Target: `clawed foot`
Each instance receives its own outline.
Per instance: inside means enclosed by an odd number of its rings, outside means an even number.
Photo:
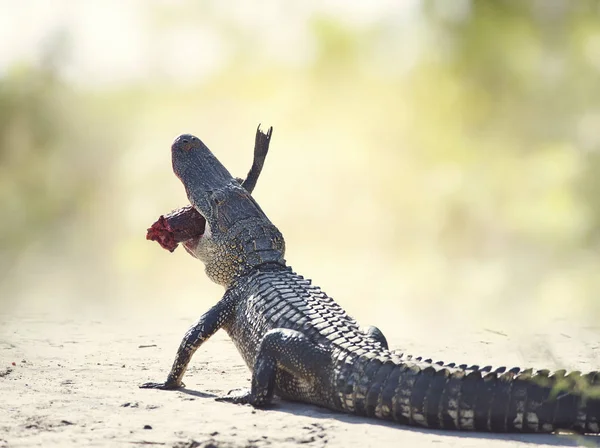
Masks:
[[[248,404],[256,408],[265,408],[270,407],[271,403],[271,399],[260,395],[257,396],[251,393],[250,389],[244,388],[231,390],[226,396],[216,397],[216,401],[233,403],[236,404]]]
[[[182,383],[180,384],[164,382],[162,383],[148,382],[138,386],[141,388],[149,389],[170,390],[175,390],[181,388],[186,386]]]
[[[216,401],[233,403],[238,404],[248,404],[253,405],[254,400],[252,395],[250,389],[245,388],[241,389],[236,389],[229,391],[227,395],[218,397],[215,399]]]

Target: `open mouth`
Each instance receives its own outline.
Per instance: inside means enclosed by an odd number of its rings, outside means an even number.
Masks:
[[[147,231],[146,239],[158,242],[161,247],[172,252],[177,248],[179,243],[184,243],[191,240],[197,243],[204,233],[206,226],[206,220],[193,206],[189,205],[173,211],[166,215],[161,215],[159,218]]]

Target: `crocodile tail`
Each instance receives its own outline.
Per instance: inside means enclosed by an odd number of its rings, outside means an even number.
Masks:
[[[342,408],[355,414],[371,416],[429,428],[500,432],[552,432],[558,430],[567,430],[583,433],[600,433],[600,372],[591,372],[583,375],[579,372],[567,373],[563,370],[553,372],[501,368],[492,371],[489,367],[481,369],[476,365],[469,368],[458,368],[430,363],[372,358],[367,360],[358,358],[354,364],[353,372],[346,376],[345,396],[340,396]]]

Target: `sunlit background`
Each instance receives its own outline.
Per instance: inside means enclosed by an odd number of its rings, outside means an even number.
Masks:
[[[206,280],[202,265],[179,249],[172,255],[144,239],[146,229],[160,215],[187,203],[183,189],[171,171],[169,146],[175,136],[188,131],[199,136],[234,174],[243,178],[250,166],[256,125],[274,126],[271,150],[254,195],[287,239],[287,260],[298,271],[311,278],[364,322],[427,309],[443,319],[507,315],[517,320],[548,316],[598,320],[600,305],[600,2],[591,0],[403,1],[304,0],[300,2],[172,1],[160,0],[60,1],[0,1],[0,310],[11,313],[24,309],[82,311],[92,309],[148,312],[187,308],[195,316],[220,297],[221,289]]]

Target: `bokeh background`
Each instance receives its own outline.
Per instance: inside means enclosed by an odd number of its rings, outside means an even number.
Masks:
[[[415,0],[278,2],[120,0],[90,1],[0,0],[0,311],[13,314],[21,310],[164,312],[178,308],[196,316],[219,297],[222,290],[205,279],[202,265],[180,250],[172,254],[145,240],[145,229],[161,214],[186,204],[185,192],[170,169],[169,143],[184,131],[199,135],[235,175],[243,177],[250,167],[256,125],[274,126],[271,150],[254,195],[287,239],[289,264],[318,283],[363,322],[426,310],[432,318],[464,322],[501,316],[529,325],[534,319],[581,318],[596,322],[600,312],[600,1],[590,0]]]

